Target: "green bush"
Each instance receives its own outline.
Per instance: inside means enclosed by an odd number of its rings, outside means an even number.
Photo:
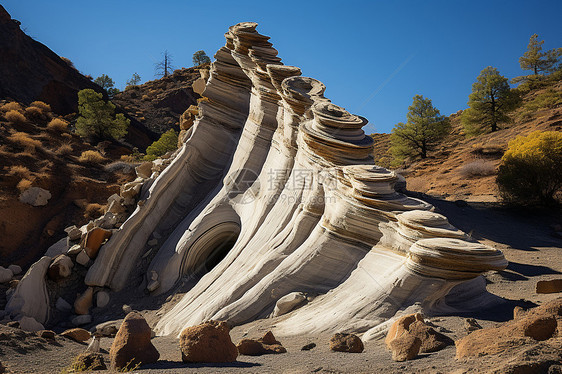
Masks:
[[[158,140],[154,142],[147,148],[146,153],[144,160],[151,161],[165,154],[170,151],[176,150],[178,147],[178,135],[174,129],[170,129],[162,135]]]
[[[103,95],[91,89],[85,89],[78,92],[79,110],[80,116],[76,123],[76,131],[80,136],[90,138],[96,142],[106,139],[119,139],[125,135],[130,122],[123,114],[114,114],[116,106],[110,102],[106,102],[102,99]]]
[[[502,159],[498,174],[497,181],[500,192],[504,200],[521,205],[531,205],[536,204],[555,205],[557,196],[562,192],[562,132],[550,131],[543,132],[537,131],[525,136],[520,136],[509,142],[508,148]]]
[[[554,108],[562,104],[562,92],[555,90],[551,88],[542,93],[538,95],[532,100],[528,102],[524,105],[520,114],[520,118],[526,120],[532,118],[535,113],[540,110]]]

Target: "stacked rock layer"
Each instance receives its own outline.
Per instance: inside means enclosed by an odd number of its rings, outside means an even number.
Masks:
[[[194,123],[180,150],[167,168],[143,187],[138,207],[102,247],[85,280],[88,286],[119,290],[125,287],[150,238],[163,238],[148,270],[149,290],[154,295],[170,291],[182,277],[204,275],[159,322],[156,329],[159,334],[179,334],[183,328],[211,320],[223,320],[235,325],[272,315],[278,300],[292,293],[308,295],[295,309],[279,317],[274,331],[276,335],[329,332],[365,333],[364,338],[373,337],[385,322],[410,305],[420,302],[426,314],[457,311],[467,306],[482,307],[490,301],[480,276],[484,271],[504,269],[507,263],[500,251],[480,245],[452,226],[427,203],[396,192],[394,186],[399,180],[395,173],[374,165],[372,155],[373,140],[361,130],[367,121],[330,102],[324,95],[325,85],[312,78],[302,77],[300,69],[282,64],[268,38],[256,32],[256,23],[242,23],[231,27],[225,35],[227,44],[216,53]]]

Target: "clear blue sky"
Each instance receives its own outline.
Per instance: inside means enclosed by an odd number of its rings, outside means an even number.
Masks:
[[[2,0],[2,4],[14,18],[20,20],[27,33],[60,55],[71,59],[80,71],[95,77],[105,73],[114,79],[118,88],[122,88],[134,72],[139,72],[143,81],[154,79],[154,66],[165,49],[173,55],[175,68],[192,66],[192,53],[203,48],[210,57],[224,44],[224,34],[230,25],[243,21],[259,22],[258,31],[270,37],[284,63],[301,67],[304,75],[321,80],[327,87],[326,97],[349,111],[370,119],[365,132],[389,132],[395,123],[403,121],[413,96],[419,94],[429,97],[442,114],[448,115],[466,107],[467,98],[476,77],[485,66],[492,65],[509,78],[522,74],[517,60],[525,50],[531,35],[537,33],[547,49],[562,47],[562,0],[538,1],[449,0],[437,1],[329,1],[262,1],[116,0],[85,1],[67,0]]]

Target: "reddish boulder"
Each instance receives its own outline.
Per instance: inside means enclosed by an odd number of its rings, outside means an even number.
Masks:
[[[334,351],[354,353],[360,353],[364,350],[364,346],[360,338],[354,334],[340,333],[336,333],[330,340],[330,349]]]
[[[74,264],[71,259],[67,255],[62,254],[54,258],[48,269],[47,274],[50,279],[57,281],[64,278],[68,277],[71,273]]]
[[[83,247],[86,253],[90,259],[95,259],[99,250],[101,246],[105,241],[111,237],[113,231],[103,229],[103,228],[96,227],[87,233],[84,239]]]
[[[423,317],[420,313],[417,313],[404,316],[396,320],[389,330],[385,342],[388,348],[392,350],[392,341],[408,334],[416,337],[422,341],[418,351],[422,353],[439,351],[447,346],[454,344],[454,341],[445,335],[438,332],[430,326],[425,323]]]
[[[180,335],[180,348],[183,362],[204,362],[211,363],[236,361],[238,355],[238,351],[236,347],[232,342],[229,334],[230,330],[226,323],[221,321],[209,321],[200,325],[189,327],[183,330]]]
[[[131,312],[126,316],[117,333],[110,349],[111,368],[118,370],[133,367],[139,364],[146,364],[158,361],[160,354],[151,342],[151,329],[145,319],[137,312]]]
[[[80,328],[75,328],[67,330],[60,334],[61,336],[69,338],[78,342],[84,342],[90,339],[92,337],[91,336],[90,332],[84,329]]]
[[[256,340],[250,339],[244,339],[239,342],[236,346],[240,354],[244,355],[257,356],[267,354],[271,354],[286,353],[286,350],[279,341],[276,340],[272,332],[268,331],[262,338]]]
[[[402,361],[411,360],[415,358],[418,354],[420,350],[422,343],[421,339],[413,335],[406,333],[394,339],[389,343],[389,347],[392,352],[392,359],[395,361]]]
[[[538,281],[536,285],[536,293],[542,294],[555,293],[562,292],[562,279],[556,279],[552,280]]]

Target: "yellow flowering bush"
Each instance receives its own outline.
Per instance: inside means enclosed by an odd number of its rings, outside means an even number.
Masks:
[[[524,205],[531,205],[537,203],[548,205],[555,204],[562,190],[562,132],[552,131],[537,131],[525,136],[519,136],[509,142],[507,151],[503,155],[497,178],[498,186],[503,198],[508,201]]]

